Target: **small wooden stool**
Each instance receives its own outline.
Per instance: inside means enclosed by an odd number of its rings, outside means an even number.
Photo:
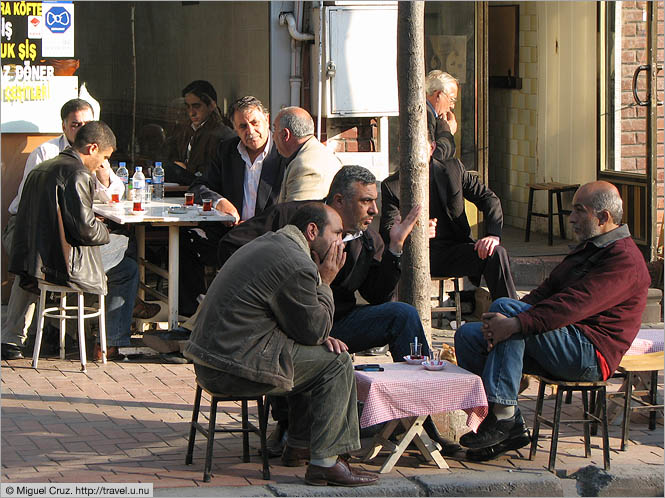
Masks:
[[[211,477],[212,458],[215,432],[241,432],[243,436],[243,462],[249,462],[249,432],[256,432],[260,438],[263,467],[263,480],[270,480],[270,474],[266,444],[266,440],[268,409],[264,404],[264,396],[236,396],[211,392],[203,388],[197,378],[197,384],[188,444],[185,465],[192,464],[196,432],[201,432],[207,439],[207,445],[203,478],[204,482],[209,482]],[[221,401],[240,401],[242,409],[242,428],[230,428],[216,429],[217,404]],[[209,422],[207,428],[198,422],[202,393],[203,389],[211,396]],[[259,424],[258,430],[248,419],[248,401],[256,401],[258,410]]]
[[[565,184],[557,182],[547,182],[545,183],[540,183],[526,184],[529,189],[529,195],[527,217],[525,235],[525,242],[529,242],[531,222],[531,216],[545,217],[548,218],[548,244],[553,246],[553,217],[558,215],[559,221],[560,237],[565,239],[565,230],[563,218],[564,213],[570,215],[571,211],[562,209],[562,205],[561,192],[575,191],[579,188],[580,184]],[[533,204],[534,192],[538,190],[548,191],[548,213],[533,212]],[[553,213],[553,201],[554,195],[556,195],[558,208],[558,212]]]
[[[558,440],[560,422],[584,424],[584,437],[585,457],[590,457],[590,425],[600,423],[603,431],[603,457],[605,470],[610,470],[610,464],[608,426],[606,404],[606,381],[582,382],[553,380],[539,376],[539,386],[529,460],[533,460],[536,452],[540,426],[541,422],[552,428],[552,436],[548,467],[549,472],[554,470]],[[573,391],[580,391],[582,395],[583,407],[583,419],[575,419],[561,420],[561,410],[563,402],[563,393]],[[549,420],[542,416],[546,385],[557,386],[556,401],[553,420]],[[600,417],[596,415],[595,402],[599,403]],[[591,396],[591,409],[589,405],[589,392]]]
[[[656,411],[664,408],[663,404],[657,405],[657,394],[658,372],[664,369],[664,352],[656,352],[645,354],[624,356],[617,370],[620,374],[626,374],[625,392],[611,393],[608,398],[617,404],[620,403],[612,398],[619,396],[623,398],[623,419],[622,428],[621,451],[625,451],[626,442],[629,437],[631,411],[649,411],[649,430],[654,430],[656,426]],[[643,390],[633,391],[633,375],[638,372],[650,372],[651,376],[650,387],[648,391]],[[646,394],[650,395],[648,402],[639,397]],[[639,404],[638,406],[631,406],[631,400]]]
[[[460,289],[460,281],[462,277],[432,277],[432,281],[438,282],[438,305],[431,308],[432,319],[436,313],[437,314],[445,312],[455,311],[456,315],[456,329],[461,326],[462,315]],[[446,300],[445,296],[444,285],[446,280],[452,280],[454,284],[454,292],[455,306],[443,306],[443,302]],[[439,318],[439,324],[441,324],[442,318]]]

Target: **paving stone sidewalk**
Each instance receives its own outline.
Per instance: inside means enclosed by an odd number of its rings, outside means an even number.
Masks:
[[[212,480],[208,484],[202,481],[205,448],[203,437],[197,437],[193,466],[184,464],[195,385],[192,366],[155,363],[148,360],[109,362],[106,366],[90,362],[87,373],[82,373],[75,353],[65,360],[42,358],[39,370],[32,369],[28,359],[1,363],[2,388],[1,427],[2,443],[1,464],[1,482],[152,482],[157,495],[202,496],[203,488],[214,487],[213,496],[257,495],[332,495],[330,488],[302,487],[305,469],[282,467],[278,458],[271,460],[271,481],[261,479],[260,457],[254,456],[251,463],[242,463],[241,437],[236,434],[221,433],[216,436]],[[528,461],[528,447],[486,463],[472,463],[461,459],[447,458],[450,470],[441,470],[421,462],[413,453],[402,457],[391,473],[381,476],[379,491],[366,491],[364,496],[411,495],[438,493],[457,495],[475,492],[463,486],[488,480],[495,485],[527,478],[546,484],[555,475],[546,471],[550,429],[543,428],[535,461]],[[612,471],[636,475],[634,469],[660,476],[661,494],[664,455],[662,418],[655,431],[649,431],[644,417],[635,416],[627,451],[619,452],[620,428],[617,422],[611,426],[610,436]],[[601,437],[592,437],[592,457],[584,458],[581,427],[561,427],[556,476],[567,477],[587,465],[602,467]],[[217,420],[221,423],[239,423],[240,407],[235,403],[220,404]],[[532,384],[519,404],[528,424],[532,425],[536,387]],[[533,495],[536,491],[516,486],[489,494]],[[574,399],[572,404],[564,407],[565,417],[580,416],[581,399]],[[368,470],[377,471],[384,459],[381,455],[371,463],[355,463]],[[356,362],[391,361],[386,357],[357,357]],[[258,455],[258,439],[251,437],[252,455]],[[441,486],[441,478],[451,479],[449,487]],[[208,405],[204,401],[201,412],[207,417]],[[334,490],[338,493],[356,494],[354,490]]]

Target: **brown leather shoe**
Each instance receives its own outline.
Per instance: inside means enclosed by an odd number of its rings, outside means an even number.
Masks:
[[[310,459],[310,450],[307,448],[295,448],[290,446],[286,444],[283,451],[281,458],[282,464],[288,467],[298,467],[306,465]]]
[[[117,346],[108,346],[107,349],[107,361],[118,360],[122,358],[122,355],[120,355]],[[93,357],[94,361],[102,361],[102,352],[100,344],[96,343],[94,347],[93,353]]]
[[[305,476],[305,483],[316,486],[341,486],[352,487],[365,486],[373,484],[378,480],[378,475],[366,473],[368,472],[357,473],[353,471],[346,461],[338,457],[336,464],[331,467],[322,467],[310,464],[307,469]]]

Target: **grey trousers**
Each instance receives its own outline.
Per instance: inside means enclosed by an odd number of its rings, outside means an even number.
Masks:
[[[36,327],[36,322],[31,326],[36,306],[39,296],[35,294],[25,291],[19,284],[20,279],[16,277],[13,282],[11,293],[8,305],[6,321],[2,327],[1,340],[2,344],[12,344],[20,346],[24,345],[27,338],[29,329],[34,335]],[[2,243],[8,255],[11,249],[15,227],[16,215],[10,215],[7,225],[2,233]]]
[[[354,451],[360,448],[356,386],[351,356],[346,352],[339,354],[329,352],[326,346],[308,346],[296,344],[293,351],[294,379],[294,389],[289,391],[266,384],[257,383],[249,380],[195,363],[195,371],[199,382],[207,389],[215,393],[235,395],[256,395],[265,394],[281,396],[287,396],[289,407],[289,424],[288,445],[300,448],[310,448],[311,458],[326,458]]]

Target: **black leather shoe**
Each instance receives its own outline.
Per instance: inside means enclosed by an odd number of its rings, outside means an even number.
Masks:
[[[295,448],[288,445],[288,442],[284,447],[281,459],[283,465],[289,467],[298,467],[303,466],[309,463],[310,457],[310,452],[309,448]]]
[[[1,360],[12,360],[23,359],[24,357],[22,353],[22,349],[18,346],[13,344],[1,343],[0,348],[1,346]]]
[[[346,461],[338,457],[336,464],[331,467],[322,467],[310,464],[307,469],[305,476],[305,483],[317,486],[337,486],[354,487],[372,485],[378,480],[378,475],[365,472],[354,472]]]
[[[467,450],[466,456],[468,460],[478,462],[492,460],[505,453],[512,450],[517,450],[530,444],[532,439],[529,430],[528,429],[520,434],[510,437],[504,441],[495,445],[486,448],[472,449]]]
[[[462,447],[453,441],[441,436],[431,416],[428,416],[423,423],[423,428],[432,441],[439,444],[441,447],[440,453],[444,456],[453,456],[458,452],[462,451]]]
[[[513,417],[507,419],[497,420],[496,416],[491,411],[479,427],[477,433],[470,432],[464,435],[460,438],[460,442],[463,446],[474,449],[485,448],[496,445],[505,441],[513,435],[518,435],[523,433],[528,430],[518,408]]]

